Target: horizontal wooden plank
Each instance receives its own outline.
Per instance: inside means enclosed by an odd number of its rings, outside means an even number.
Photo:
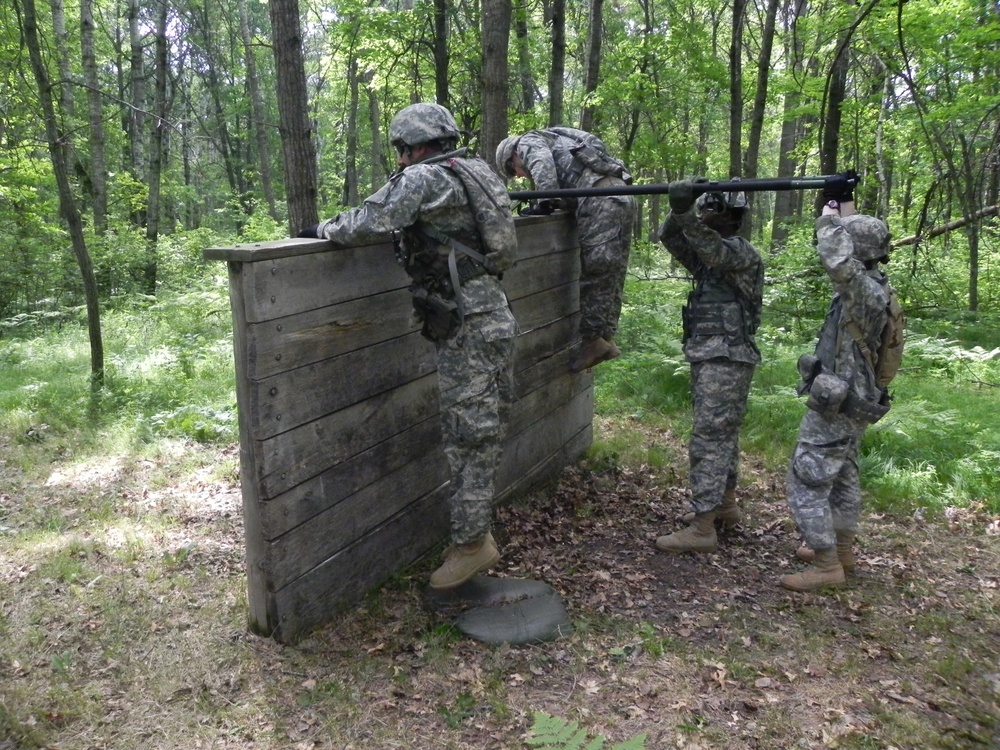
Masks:
[[[441,432],[439,414],[434,415],[354,456],[328,467],[319,475],[312,477],[274,497],[263,497],[258,509],[261,519],[262,532],[269,543],[295,527],[308,521],[323,511],[417,458],[438,450]]]
[[[579,243],[575,220],[571,212],[558,212],[548,216],[526,217],[515,217],[515,226],[518,238],[518,260],[525,259],[553,252],[558,252],[567,248],[579,248]]]
[[[410,286],[410,279],[396,262],[392,245],[383,243],[349,248],[335,248],[328,252],[278,258],[270,261],[241,264],[241,282],[245,289],[245,318],[249,324],[278,318]]]
[[[503,284],[509,299],[514,300],[577,281],[580,274],[580,261],[578,249],[570,249],[565,251],[536,256],[523,261],[504,275]]]
[[[511,301],[511,309],[519,323],[521,333],[526,333],[536,328],[545,326],[557,320],[579,312],[579,301],[578,284],[573,282],[552,289]]]
[[[442,451],[434,451],[383,476],[360,491],[333,505],[317,516],[283,535],[268,546],[265,555],[265,563],[270,571],[268,586],[270,590],[278,590],[374,530],[388,519],[429,493],[434,492],[447,498],[447,464]]]
[[[413,319],[411,296],[408,289],[401,288],[324,307],[247,325],[244,367],[248,377],[253,380],[291,370],[392,338],[418,331],[420,325]],[[516,317],[521,308],[526,318],[518,323],[525,332],[534,326],[544,299],[538,295],[553,287],[555,294],[564,295],[566,281],[575,281],[579,272],[579,263],[575,251],[536,257],[512,272],[515,276],[503,281],[510,300],[532,297],[522,305],[511,305]]]
[[[436,355],[433,345],[417,333],[412,333],[264,379],[250,384],[249,420],[256,423],[255,432],[260,439],[266,439],[345,408],[375,395],[436,372]]]
[[[395,290],[246,326],[247,350],[245,364],[247,378],[256,380],[317,362],[419,330],[417,322],[413,319],[412,296],[407,288]]]
[[[425,555],[448,535],[447,488],[442,488],[423,497],[350,546],[340,551],[288,585],[270,595],[274,601],[273,611],[277,613],[277,618],[269,623],[277,640],[287,643],[293,642],[361,600],[367,592]]]
[[[289,238],[290,239],[207,248],[203,250],[203,259],[211,261],[225,261],[239,263],[251,263],[316,253],[329,252],[332,246],[328,241],[315,239]]]
[[[571,317],[559,319],[545,326],[536,328],[518,337],[515,343],[515,388],[518,395],[523,395],[547,381],[567,374],[567,362],[574,348],[579,342],[579,335],[577,330],[579,314]]]
[[[542,458],[532,467],[522,467],[522,473],[498,492],[497,500],[499,506],[527,493],[535,487],[558,476],[566,466],[576,462],[586,453],[592,443],[593,437],[592,423],[588,422],[583,428],[551,454]]]
[[[439,399],[435,373],[349,407],[273,437],[255,441],[253,462],[262,488],[261,497],[273,497],[307,480],[424,420],[439,412]]]
[[[521,432],[515,440],[507,441],[497,476],[497,486],[501,492],[518,480],[522,473],[526,473],[558,452],[560,448],[581,430],[591,423],[593,412],[593,388],[587,388],[579,393],[572,399],[534,423],[531,429]]]
[[[549,216],[519,217],[514,218],[519,244],[519,258],[525,258],[551,251],[555,248],[578,246],[575,224],[569,212],[558,212]],[[304,255],[328,252],[338,247],[325,240],[297,238],[290,238],[276,241],[249,243],[232,246],[207,248],[203,250],[203,259],[211,261],[224,261],[242,263],[262,262]],[[390,244],[390,238],[386,238],[373,244]]]
[[[439,447],[441,437],[438,419],[432,418],[403,433],[403,439],[392,438],[304,483],[309,489],[299,487],[263,504],[263,513],[274,521],[265,527],[273,544],[268,552],[270,564],[275,565],[272,576],[284,581],[301,574],[303,565],[348,543],[345,534],[359,536],[366,524],[375,525],[414,499],[448,480],[448,466]],[[566,421],[564,406],[591,385],[582,379],[566,376],[550,383],[513,404],[508,425],[508,445],[524,439],[522,433],[555,411],[557,421]],[[296,560],[290,563],[283,558],[285,549],[297,550]],[[311,551],[314,546],[322,547],[320,554]],[[404,463],[403,456],[417,458]],[[272,584],[271,588],[280,587],[283,583]]]

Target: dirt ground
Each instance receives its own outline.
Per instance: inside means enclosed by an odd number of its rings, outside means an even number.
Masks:
[[[495,533],[505,553],[494,575],[528,577],[547,582],[562,595],[576,631],[565,639],[529,646],[491,646],[467,639],[424,606],[425,581],[437,560],[428,560],[392,580],[338,620],[292,647],[247,632],[239,488],[234,476],[218,478],[218,451],[202,450],[202,466],[174,483],[150,486],[154,465],[107,462],[71,472],[57,463],[44,487],[27,482],[8,464],[0,464],[5,485],[0,497],[0,750],[131,748],[387,748],[528,748],[537,711],[578,724],[599,747],[698,748],[1000,748],[999,521],[975,510],[950,511],[939,517],[867,515],[858,547],[859,569],[846,589],[822,595],[792,594],[775,585],[778,575],[795,569],[795,535],[784,506],[781,477],[746,461],[738,495],[747,519],[711,556],[666,556],[654,550],[654,537],[674,528],[687,502],[683,479],[675,470],[580,464],[522,502],[499,509]],[[649,440],[674,441],[668,434],[649,434]]]

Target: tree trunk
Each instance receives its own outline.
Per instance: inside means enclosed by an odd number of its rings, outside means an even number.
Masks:
[[[277,209],[271,170],[271,157],[267,134],[267,117],[263,96],[260,89],[254,50],[255,46],[250,28],[249,17],[246,0],[238,0],[240,19],[240,32],[243,43],[248,87],[251,101],[251,125],[256,143],[257,159],[262,189],[269,216],[277,222],[279,216]]]
[[[508,134],[509,87],[508,82],[508,51],[512,11],[511,0],[482,0],[482,37],[483,55],[482,131],[479,139],[481,156],[495,168],[495,152],[498,145]]]
[[[318,224],[317,197],[317,171],[315,145],[312,137],[313,129],[309,117],[308,94],[304,64],[298,0],[270,0],[269,5],[277,82],[277,91],[283,159],[290,232],[294,237],[302,228]]]
[[[783,115],[779,146],[778,177],[791,177],[796,173],[798,166],[795,151],[798,141],[801,121],[795,113],[799,104],[799,91],[792,89],[785,93],[783,103]],[[784,248],[788,237],[788,222],[798,209],[799,191],[777,191],[774,197],[770,249],[771,254],[779,252]],[[785,54],[795,71],[801,71],[803,64],[803,44],[795,29],[799,14],[804,7],[795,0],[787,0],[784,15],[789,18],[788,26],[785,30]]]
[[[157,21],[155,33],[154,94],[154,114],[150,144],[148,195],[146,217],[146,234],[147,256],[144,271],[144,282],[146,295],[155,296],[158,260],[158,241],[160,214],[161,182],[165,132],[167,127],[167,100],[168,50],[167,29],[168,7],[167,0],[161,0],[157,9]]]
[[[588,101],[589,95],[595,92],[599,83],[603,29],[603,8],[604,0],[590,0],[590,19],[587,50],[587,62],[584,83],[584,105],[581,110],[580,125],[581,129],[589,132],[594,130],[597,124],[595,120],[595,108]]]
[[[551,66],[548,79],[549,99],[549,110],[548,125],[553,126],[563,124],[564,100],[564,85],[566,50],[565,19],[565,0],[552,0],[549,20],[552,28],[551,37],[552,41]]]
[[[383,150],[380,126],[381,119],[379,101],[377,95],[370,87],[370,83],[374,76],[374,70],[368,70],[364,75],[363,79],[369,103],[369,115],[371,131],[371,184],[369,193],[373,193],[385,183],[388,167]]]
[[[60,212],[67,224],[73,248],[81,273],[86,301],[91,358],[91,389],[97,391],[103,386],[104,374],[104,359],[97,283],[84,235],[82,219],[72,190],[69,173],[68,138],[59,128],[49,76],[41,53],[35,0],[13,0],[16,7],[23,2],[23,11],[17,14],[21,21],[21,31],[36,81],[51,161],[58,189]]]
[[[518,111],[522,113],[527,113],[531,111],[537,98],[538,90],[531,68],[532,57],[529,42],[529,33],[526,3],[519,2],[514,10],[514,21],[518,58],[518,76],[520,84],[520,99]]]
[[[222,158],[231,193],[237,197],[245,214],[249,215],[248,194],[244,172],[238,159],[240,149],[238,136],[232,135],[229,123],[229,115],[223,101],[224,96],[223,87],[220,79],[213,25],[208,13],[208,5],[203,5],[196,9],[193,16],[199,33],[203,56],[208,93],[215,111],[216,125],[212,130],[216,133],[213,140]]]
[[[67,118],[73,118],[75,109],[73,89],[71,85],[72,80],[68,39],[68,33],[66,27],[64,7],[62,0],[50,0],[50,6],[52,14],[59,79],[55,84],[58,88],[62,115]]]
[[[822,122],[823,126],[820,145],[820,168],[822,174],[832,174],[837,171],[840,131],[842,120],[842,108],[846,94],[849,51],[846,43],[838,46],[841,52],[834,60],[829,71],[827,81],[827,93]]]
[[[730,67],[729,152],[729,176],[738,176],[742,165],[742,148],[741,144],[743,116],[742,65],[742,42],[746,0],[734,0],[731,27],[731,40],[729,54]]]
[[[436,103],[450,109],[449,69],[448,34],[448,0],[434,0],[434,27],[433,54],[435,66],[435,83]]]
[[[144,172],[142,163],[144,122],[143,113],[146,109],[145,94],[145,75],[142,45],[142,37],[139,24],[140,0],[128,0],[127,14],[129,26],[130,52],[130,71],[131,105],[128,109],[129,165],[133,178],[137,181],[142,181]],[[137,226],[142,221],[141,217],[136,217]]]
[[[81,0],[81,56],[84,81],[87,88],[89,135],[91,193],[93,204],[93,219],[95,232],[100,235],[105,232],[107,224],[107,175],[102,100],[97,69],[94,38],[93,0]]]
[[[768,0],[765,22],[761,35],[760,50],[757,63],[756,89],[753,108],[750,119],[750,128],[746,150],[744,154],[742,176],[747,179],[755,179],[758,173],[759,152],[767,105],[768,85],[771,69],[771,58],[779,0]],[[743,231],[747,237],[753,235],[752,212],[743,226]],[[756,204],[758,200],[752,200]]]
[[[353,46],[349,54],[348,77],[349,95],[345,158],[346,165],[343,198],[344,204],[348,206],[356,206],[360,203],[358,183],[358,135],[357,131],[359,100],[359,88],[357,58]]]

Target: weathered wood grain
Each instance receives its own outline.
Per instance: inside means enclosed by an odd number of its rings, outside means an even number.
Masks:
[[[229,261],[241,443],[241,479],[244,501],[250,617],[254,629],[290,643],[358,600],[371,588],[436,547],[448,533],[448,471],[441,448],[435,352],[419,335],[410,310],[409,280],[396,263],[391,243],[381,242],[355,248],[338,248],[322,240],[289,240],[205,251],[206,259]],[[511,405],[504,451],[497,477],[498,498],[508,499],[553,476],[587,449],[592,438],[593,388],[590,373],[570,377],[565,363],[577,342],[579,254],[571,216],[518,218],[519,263],[503,280],[521,331],[515,345],[515,402]]]

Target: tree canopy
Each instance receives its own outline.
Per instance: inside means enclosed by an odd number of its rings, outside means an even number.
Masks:
[[[281,236],[314,216],[327,216],[375,191],[396,166],[385,134],[394,112],[416,100],[436,100],[452,108],[470,146],[488,158],[500,136],[551,124],[588,125],[632,167],[637,182],[662,182],[690,176],[802,176],[855,167],[862,175],[859,208],[887,219],[895,237],[906,238],[894,276],[909,304],[919,308],[996,309],[999,242],[995,211],[1000,191],[1000,6],[987,0],[829,2],[662,0],[568,3],[557,0],[368,0],[247,2],[243,0],[88,0],[39,6],[36,22],[43,79],[32,69],[23,0],[0,10],[0,319],[81,304],[86,294],[71,246],[58,167],[49,156],[54,142],[63,156],[71,204],[80,212],[102,304],[128,293],[156,294],[171,239],[205,231],[233,239]],[[749,229],[755,242],[770,250],[775,269],[792,270],[807,263],[815,196],[756,194]],[[662,213],[658,197],[647,197],[642,236],[649,236]],[[47,96],[54,106],[50,131],[41,113]]]

